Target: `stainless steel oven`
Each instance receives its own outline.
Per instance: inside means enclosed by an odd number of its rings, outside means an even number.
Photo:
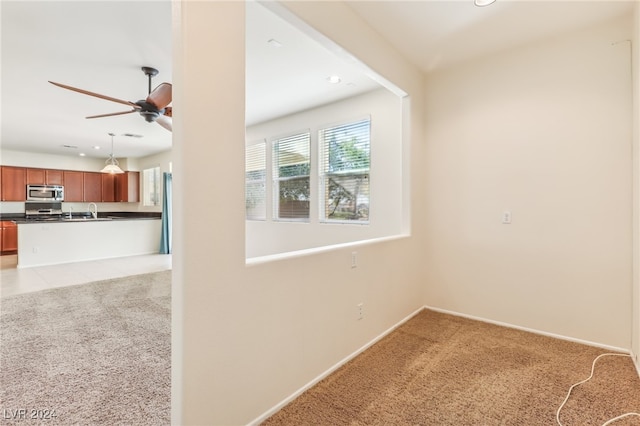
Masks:
[[[25,204],[25,219],[38,221],[49,220],[60,220],[62,217],[62,202],[35,202],[31,201],[26,203]]]
[[[26,197],[27,201],[57,202],[61,202],[64,201],[64,187],[61,185],[27,185],[27,192]]]

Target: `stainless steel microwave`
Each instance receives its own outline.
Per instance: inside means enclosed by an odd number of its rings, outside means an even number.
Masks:
[[[27,185],[27,192],[26,197],[27,201],[64,201],[64,187],[61,185]]]

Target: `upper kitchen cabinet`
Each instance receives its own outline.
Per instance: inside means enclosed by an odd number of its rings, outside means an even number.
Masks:
[[[26,185],[30,184],[41,185],[64,185],[64,202],[139,202],[140,195],[140,172],[130,171],[116,175],[97,172],[88,172],[8,166],[0,166],[0,201],[26,201]]]
[[[1,201],[26,201],[26,169],[22,167],[2,166],[1,169]]]
[[[116,201],[115,196],[115,175],[108,173],[101,173],[102,183],[102,202],[112,202]]]
[[[115,178],[115,201],[120,202],[139,202],[139,172],[128,171],[121,174],[117,174]]]
[[[83,172],[79,171],[63,171],[63,182],[65,194],[65,202],[80,202],[84,201],[84,191],[83,187],[84,181],[83,176]]]
[[[63,185],[63,170],[40,169],[32,168],[26,168],[26,184],[57,185]]]
[[[45,178],[46,184],[53,185],[63,185],[64,180],[63,177],[63,171],[61,170],[45,170]]]
[[[83,172],[83,201],[88,202],[101,202],[103,197],[102,180],[102,173],[96,172]]]

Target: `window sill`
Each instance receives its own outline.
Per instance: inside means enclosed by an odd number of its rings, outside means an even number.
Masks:
[[[367,240],[357,241],[313,248],[282,253],[272,255],[249,258],[247,258],[245,262],[246,266],[252,266],[283,260],[296,258],[306,256],[342,249],[359,247],[407,238],[411,236],[408,234],[401,234],[392,236],[376,238]]]

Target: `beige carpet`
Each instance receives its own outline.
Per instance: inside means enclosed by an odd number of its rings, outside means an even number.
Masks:
[[[165,425],[170,423],[170,294],[171,272],[165,271],[6,297],[0,302],[0,425],[50,424],[55,425]]]
[[[556,412],[571,385],[588,377],[595,357],[607,351],[601,349],[435,312],[424,310],[392,333],[289,404],[264,422],[265,426],[286,425],[556,425]],[[610,419],[630,411],[640,412],[640,381],[630,357],[602,357],[596,364],[594,379],[574,389],[560,415],[564,426],[601,425]],[[630,417],[614,422],[615,426],[640,425],[640,417]]]

